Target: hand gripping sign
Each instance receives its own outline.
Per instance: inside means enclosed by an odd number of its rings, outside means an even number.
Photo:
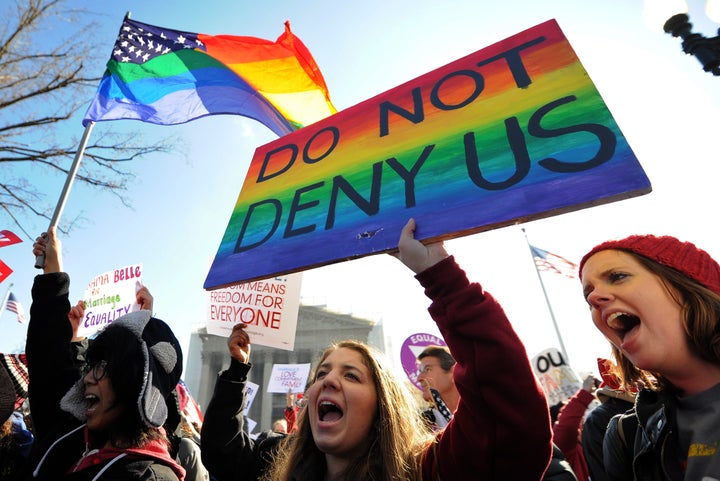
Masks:
[[[136,293],[142,286],[142,264],[136,264],[116,269],[98,275],[88,284],[83,297],[85,304],[85,316],[80,325],[78,332],[78,336],[89,337],[122,316],[140,309],[136,301]]]

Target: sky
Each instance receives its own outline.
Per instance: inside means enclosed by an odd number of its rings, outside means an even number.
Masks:
[[[556,325],[573,368],[579,372],[597,372],[595,358],[609,356],[608,344],[593,327],[578,280],[545,273],[540,283],[527,242],[576,262],[592,247],[605,240],[635,234],[667,234],[693,242],[720,260],[719,235],[714,216],[720,170],[717,166],[717,113],[720,106],[719,80],[703,71],[698,61],[682,52],[679,40],[643,23],[642,1],[612,0],[597,2],[516,0],[492,1],[368,0],[364,2],[310,1],[247,2],[208,0],[202,4],[181,0],[169,3],[134,0],[99,5],[95,2],[72,0],[68,4],[97,12],[96,48],[108,56],[123,17],[128,11],[138,21],[175,29],[210,34],[248,35],[273,40],[282,33],[285,20],[313,54],[326,80],[334,106],[342,110],[542,22],[555,18],[602,96],[654,187],[647,195],[447,241],[445,245],[471,277],[500,300],[531,358],[547,348],[559,347]],[[150,140],[172,137],[177,143],[177,153],[148,157],[129,166],[137,175],[125,196],[134,208],[125,208],[114,196],[74,184],[61,220],[77,220],[70,234],[62,238],[65,269],[72,277],[71,300],[79,300],[87,283],[97,274],[128,265],[143,263],[143,279],[155,298],[155,314],[172,326],[182,345],[187,347],[192,329],[205,323],[206,299],[202,286],[238,195],[255,148],[277,138],[265,126],[239,116],[212,116],[178,126],[158,126],[129,120],[98,123],[92,132],[133,131]],[[389,339],[390,357],[398,357],[400,346],[409,335],[420,332],[438,333],[426,310],[430,303],[408,269],[387,253],[304,271],[300,301],[382,322]],[[10,286],[18,299],[29,311],[33,278],[40,272],[33,267],[32,240],[25,238],[23,243],[0,249],[0,258],[15,271],[0,287],[1,296]],[[0,312],[0,352],[22,352],[27,324],[18,324],[11,312]],[[702,1],[689,1],[690,15],[696,31],[711,37],[719,27],[705,16]],[[54,205],[66,178],[27,173]],[[47,221],[27,218],[33,237],[47,228]],[[61,132],[70,140],[83,134],[79,116],[74,128]],[[0,214],[0,228],[19,233],[5,213]],[[38,41],[53,42],[52,32],[38,35]],[[91,67],[101,76],[105,60]],[[14,2],[0,0],[2,10]]]

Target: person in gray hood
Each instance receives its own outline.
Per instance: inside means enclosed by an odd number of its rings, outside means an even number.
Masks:
[[[30,382],[29,399],[36,438],[30,457],[28,478],[44,480],[150,480],[183,481],[185,473],[182,467],[170,457],[166,433],[162,427],[168,415],[167,399],[179,380],[182,370],[182,351],[175,336],[166,323],[151,316],[152,298],[145,287],[137,291],[137,301],[141,309],[118,318],[89,341],[77,337],[78,327],[86,312],[83,301],[71,308],[68,295],[70,279],[62,268],[60,243],[52,229],[37,239],[33,247],[33,255],[45,255],[43,274],[36,276],[32,290],[33,300],[26,344]]]

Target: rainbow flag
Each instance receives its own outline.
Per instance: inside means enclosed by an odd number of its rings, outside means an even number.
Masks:
[[[281,136],[335,113],[323,76],[308,49],[291,31],[289,22],[285,22],[285,32],[274,42],[253,37],[222,35],[214,36],[168,29],[125,18],[106,70],[96,94],[83,119],[83,126],[92,121],[131,119],[163,125],[181,124],[207,115],[226,114],[242,115],[257,120]]]

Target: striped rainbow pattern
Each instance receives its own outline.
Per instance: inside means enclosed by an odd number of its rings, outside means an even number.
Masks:
[[[125,18],[106,70],[93,100],[85,115],[83,122],[125,119],[134,119],[162,125],[179,124],[208,115],[221,114],[237,114],[258,120],[280,136],[335,113],[324,79],[312,56],[301,40],[293,35],[286,21],[284,33],[274,42],[253,37],[223,35],[215,36],[172,30]]]
[[[410,216],[416,218],[418,239],[447,239],[649,193],[651,184],[611,114],[557,23],[552,19],[257,149],[205,284],[205,289],[287,273],[395,249],[400,230]],[[412,94],[420,89],[423,106],[422,120],[413,122],[398,114],[388,114],[387,135],[380,136],[381,105],[386,101],[415,113]],[[526,171],[516,165],[522,163],[510,146],[507,131],[520,129],[527,160]],[[390,164],[400,164],[409,171],[425,151],[425,158],[410,187]],[[557,172],[543,166],[549,157],[573,166],[589,164],[572,172]],[[520,49],[523,69],[509,69],[508,62],[512,49]],[[494,188],[480,187],[469,174],[471,163]],[[465,137],[472,135],[477,159],[468,158]],[[549,110],[540,118],[541,134],[529,128],[543,109]],[[337,185],[351,185],[356,193],[354,201]],[[583,128],[592,124],[605,135],[605,140]],[[592,166],[590,160],[600,156],[601,144],[605,145],[605,159]],[[297,145],[298,157],[290,164],[289,145]],[[522,85],[521,70],[525,72],[529,84]],[[442,101],[432,103],[433,92]],[[415,203],[408,201],[408,187]],[[310,162],[302,162],[303,150]]]

